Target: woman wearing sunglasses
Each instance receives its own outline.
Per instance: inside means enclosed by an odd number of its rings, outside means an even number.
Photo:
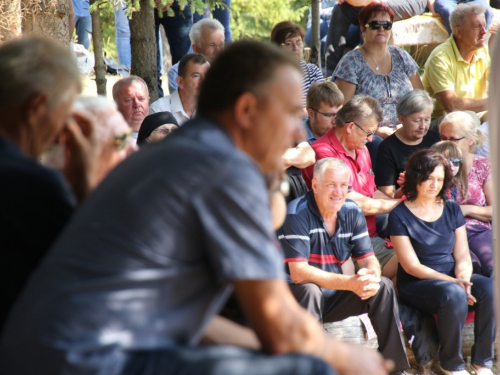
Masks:
[[[458,189],[456,201],[460,204],[461,209],[466,221],[467,236],[473,264],[474,272],[490,277],[493,263],[491,223],[493,210],[492,204],[493,192],[493,186],[490,161],[486,158],[475,154],[472,152],[484,142],[484,134],[477,126],[473,118],[467,112],[457,111],[445,116],[439,126],[439,130],[442,140],[454,142],[462,151],[467,175],[467,183],[466,188]]]
[[[396,106],[402,96],[413,89],[424,89],[418,71],[418,66],[409,54],[402,49],[394,46],[388,46],[394,17],[394,11],[386,5],[379,3],[372,3],[362,9],[358,16],[363,42],[362,47],[349,52],[341,59],[334,72],[332,77],[339,88],[344,93],[345,103],[356,94],[370,95],[379,101],[383,109],[384,115],[376,134],[385,139],[389,135],[393,133],[399,122],[396,110]]]

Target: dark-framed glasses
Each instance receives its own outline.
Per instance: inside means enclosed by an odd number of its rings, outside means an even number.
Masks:
[[[115,137],[114,142],[118,150],[122,150],[125,149],[128,143],[128,140],[132,133],[131,129],[128,130],[120,135]]]
[[[368,138],[374,135],[376,133],[374,132],[368,132],[365,130],[360,126],[353,121],[349,121],[351,122],[358,128],[365,133],[366,137]]]
[[[308,108],[312,110],[317,113],[318,113],[327,118],[331,119],[335,119],[337,115],[337,113],[324,113],[314,108],[310,107]]]
[[[462,159],[460,158],[448,158],[448,161],[455,167],[460,167],[461,163],[462,163]]]
[[[456,143],[460,141],[461,140],[466,138],[465,136],[458,138],[453,138],[451,137],[449,138],[442,135],[441,136],[441,140],[444,141],[450,141]]]
[[[371,29],[372,30],[377,30],[381,28],[379,27],[383,27],[383,29],[387,31],[392,29],[392,25],[394,24],[390,21],[371,21],[364,25],[364,26]]]

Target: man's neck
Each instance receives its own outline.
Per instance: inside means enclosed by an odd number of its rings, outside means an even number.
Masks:
[[[188,95],[184,92],[180,90],[178,92],[182,106],[185,112],[188,116],[190,118],[192,118],[197,106],[197,99],[194,97]]]
[[[330,236],[333,236],[336,230],[337,224],[338,212],[335,212],[329,211],[323,208],[318,205],[318,209],[321,215],[326,226]]]
[[[470,63],[477,52],[479,50],[476,48],[472,48],[465,45],[459,43],[456,38],[454,38],[459,52],[463,59],[468,62]]]

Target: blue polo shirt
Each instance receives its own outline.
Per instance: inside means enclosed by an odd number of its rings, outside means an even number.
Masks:
[[[337,215],[337,228],[333,236],[330,235],[318,208],[312,191],[289,203],[287,217],[278,237],[284,252],[287,277],[288,283],[293,283],[287,262],[306,262],[310,265],[328,272],[342,274],[341,265],[351,257],[357,260],[362,259],[374,254],[368,233],[365,217],[357,204],[351,200],[347,199]],[[336,290],[322,289],[324,297],[328,297],[334,294]]]
[[[310,127],[310,119],[311,118],[307,117],[305,118],[304,119],[304,130],[305,128],[307,142],[310,144],[317,140]]]

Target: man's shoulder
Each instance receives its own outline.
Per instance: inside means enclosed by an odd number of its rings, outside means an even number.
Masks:
[[[172,95],[168,95],[161,98],[160,98],[151,104],[149,108],[149,113],[151,114],[159,112],[170,111],[171,107],[171,100],[170,100]]]
[[[431,52],[426,63],[426,68],[430,68],[434,67],[434,62],[437,60],[444,60],[442,59],[448,60],[451,62],[456,61],[453,47],[452,36],[444,42],[439,45]]]

